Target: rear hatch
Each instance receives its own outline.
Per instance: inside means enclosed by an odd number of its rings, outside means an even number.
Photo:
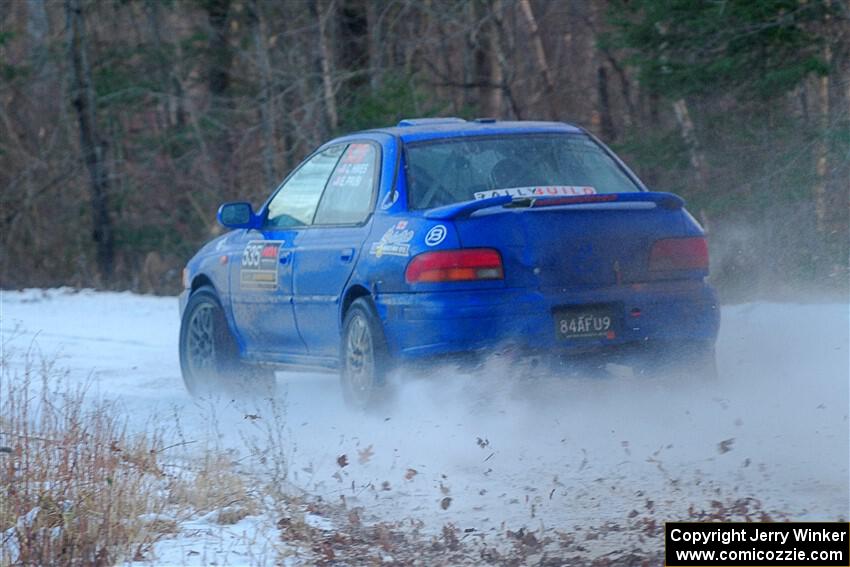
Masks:
[[[540,290],[602,287],[666,279],[700,278],[705,275],[705,270],[650,270],[650,257],[653,245],[658,240],[699,235],[699,228],[679,205],[671,207],[650,202],[639,202],[532,206],[510,207],[500,206],[484,208],[454,219],[463,248],[496,248],[502,254],[506,286],[515,287],[532,287]],[[640,197],[650,198],[654,194],[644,193]]]
[[[463,248],[497,248],[502,256],[506,286],[544,289],[593,288],[665,279],[700,278],[707,274],[707,252],[701,238],[702,232],[697,223],[683,210],[683,200],[672,194],[646,191],[633,174],[606,148],[586,134],[568,130],[564,125],[563,130],[523,131],[449,137],[406,143],[405,152],[408,208],[422,211],[425,219],[453,221]],[[665,239],[682,239],[654,248],[656,242]]]

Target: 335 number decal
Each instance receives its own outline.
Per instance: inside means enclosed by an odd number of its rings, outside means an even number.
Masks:
[[[261,241],[259,242],[250,242],[243,251],[241,264],[243,268],[253,268],[255,269],[259,267],[262,254],[265,243]]]

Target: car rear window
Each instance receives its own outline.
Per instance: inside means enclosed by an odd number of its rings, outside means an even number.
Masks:
[[[426,209],[470,200],[502,195],[525,196],[594,194],[635,192],[641,190],[605,151],[588,136],[581,134],[547,134],[543,135],[514,135],[494,137],[472,137],[444,139],[406,144],[406,153],[409,209]]]

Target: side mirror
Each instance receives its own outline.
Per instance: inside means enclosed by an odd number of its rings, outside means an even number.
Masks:
[[[251,204],[246,202],[232,202],[222,204],[219,209],[217,215],[218,222],[224,227],[233,229],[244,228],[248,229],[260,227],[260,219],[254,212]]]

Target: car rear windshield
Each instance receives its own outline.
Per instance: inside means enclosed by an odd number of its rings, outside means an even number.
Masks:
[[[546,134],[456,138],[406,144],[406,150],[409,208],[415,210],[426,209],[470,200],[502,195],[511,195],[516,197],[553,196],[634,192],[641,190],[608,154],[588,136],[581,134]]]

